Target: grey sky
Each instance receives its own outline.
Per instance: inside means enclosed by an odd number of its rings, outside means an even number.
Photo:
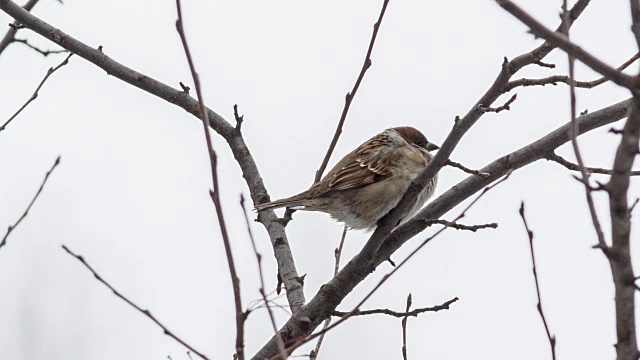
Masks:
[[[233,300],[224,252],[208,192],[211,180],[201,124],[185,111],[121,82],[76,55],[46,83],[39,96],[0,136],[0,164],[4,170],[0,185],[0,227],[18,219],[58,154],[63,158],[33,210],[0,251],[0,359],[187,359],[186,350],[107,290],[59,246],[63,243],[82,255],[109,282],[211,358],[231,359],[235,334]],[[528,220],[533,229],[543,301],[552,332],[558,337],[557,356],[566,359],[605,359],[614,357],[615,332],[612,282],[608,262],[590,246],[596,243],[581,185],[560,165],[542,160],[519,171],[470,209],[464,223],[499,222],[499,229],[473,233],[446,231],[393,277],[364,307],[403,310],[407,294],[412,292],[414,307],[432,306],[459,297],[450,310],[409,319],[408,357],[415,359],[512,358],[531,359],[550,358],[546,336],[535,306],[536,302],[527,238],[517,212],[521,200],[526,200]],[[243,132],[272,198],[286,197],[309,187],[335,129],[345,98],[360,68],[380,1],[185,1],[185,25],[208,105],[231,121],[236,102],[245,118]],[[407,124],[421,129],[433,143],[442,143],[457,115],[464,115],[491,84],[505,55],[511,59],[541,43],[492,1],[390,1],[373,55],[373,63],[354,102],[332,162],[384,128]],[[110,57],[170,85],[192,83],[174,24],[176,16],[174,1],[95,2],[41,0],[33,13],[93,47],[101,45]],[[486,115],[472,128],[452,155],[452,159],[477,169],[569,121],[568,88],[562,85],[520,89],[511,111]],[[333,254],[343,228],[323,214],[297,212],[287,230],[299,272],[306,275],[305,294],[308,300],[332,276]],[[593,1],[570,33],[575,41],[615,67],[637,52],[631,32],[628,1]],[[401,359],[401,320],[380,316],[353,319],[326,336],[320,359]],[[220,184],[245,303],[259,298],[256,265],[238,203],[239,193],[249,193],[225,141],[213,134],[214,145],[220,156]],[[27,99],[48,68],[62,60],[61,54],[44,59],[21,44],[14,44],[0,56],[0,122],[9,116]],[[618,139],[603,128],[580,138],[587,164],[610,168]],[[578,90],[578,109],[593,111],[628,97],[627,92],[609,84],[590,90]],[[247,321],[246,350],[252,355],[273,333],[265,310],[256,310]],[[545,25],[557,27],[561,1],[518,1]],[[265,230],[253,223],[270,290],[275,287],[276,266]],[[339,306],[349,311],[390,268],[384,264]],[[546,60],[557,64],[557,69],[531,68],[516,77],[535,77],[566,73],[566,55],[556,50]],[[436,196],[468,175],[447,167],[440,174]],[[343,260],[352,257],[368,238],[363,231],[348,234]],[[608,203],[604,194],[595,194],[601,220],[608,231]],[[421,240],[436,230],[432,228],[408,243],[393,259],[401,259]],[[54,46],[26,29],[18,34],[45,48]],[[599,76],[578,64],[576,77],[588,81]],[[289,317],[284,311],[275,311],[280,324]],[[569,145],[558,152],[573,160]],[[639,194],[637,182],[632,180],[631,197]],[[0,12],[0,25],[12,20]]]

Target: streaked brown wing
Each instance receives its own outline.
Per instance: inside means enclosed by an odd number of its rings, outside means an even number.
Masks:
[[[391,144],[389,140],[385,135],[380,134],[360,146],[355,152],[358,156],[356,160],[346,165],[338,171],[333,179],[329,184],[329,190],[348,190],[364,186],[372,183],[379,179],[390,175],[389,152],[387,146]]]

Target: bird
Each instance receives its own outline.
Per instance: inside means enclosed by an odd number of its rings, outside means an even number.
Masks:
[[[373,230],[381,219],[398,204],[414,179],[424,170],[435,156],[430,153],[440,147],[429,142],[423,133],[411,126],[400,126],[387,129],[371,138],[346,155],[319,181],[303,192],[290,197],[257,205],[255,211],[262,211],[286,207],[296,210],[317,211],[328,213],[332,218],[344,224],[346,228],[360,230]],[[429,182],[417,197],[409,211],[399,223],[402,223],[413,216],[433,194],[437,183],[437,174]]]

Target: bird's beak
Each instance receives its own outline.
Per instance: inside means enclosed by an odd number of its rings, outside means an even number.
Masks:
[[[427,143],[426,149],[427,151],[431,151],[436,150],[440,148],[439,146],[429,142],[430,143]]]

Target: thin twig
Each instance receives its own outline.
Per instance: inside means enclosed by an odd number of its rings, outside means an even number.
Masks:
[[[64,49],[56,50],[43,50],[41,49],[36,46],[29,43],[27,39],[15,39],[12,41],[19,43],[21,43],[46,57],[49,55],[53,54],[68,53],[68,50]]]
[[[496,223],[492,223],[473,225],[466,225],[455,222],[439,219],[430,219],[428,220],[424,220],[424,223],[430,226],[434,224],[438,224],[443,225],[447,227],[452,228],[459,230],[464,230],[474,232],[481,229],[488,229],[486,228],[496,229],[499,225]]]
[[[402,349],[403,360],[407,360],[408,359],[407,354],[407,326],[408,316],[410,315],[405,315],[401,323],[402,331],[402,336],[403,340],[402,345],[401,351]],[[405,313],[409,313],[412,302],[412,296],[410,292],[409,294],[406,303],[406,308]]]
[[[443,310],[448,310],[453,303],[457,302],[459,298],[455,297],[439,305],[434,306],[415,309],[410,311],[408,309],[404,312],[398,312],[388,309],[377,309],[349,312],[334,311],[332,315],[337,317],[356,316],[361,316],[377,314],[382,314],[387,315],[398,318],[412,317],[416,317],[420,314],[427,312],[437,312]]]
[[[426,239],[419,245],[404,259],[388,273],[384,275],[380,281],[376,285],[354,308],[352,311],[341,314],[341,319],[325,329],[319,332],[313,334],[295,343],[293,347],[298,347],[323,334],[331,330],[345,321],[355,314],[361,312],[359,309],[380,287],[428,243],[439,235],[449,227],[445,225],[444,227],[439,230],[434,234]],[[506,176],[492,185],[485,187],[481,193],[457,216],[454,222],[466,216],[466,212],[489,191],[507,180],[511,176],[511,171]]]
[[[592,81],[575,81],[571,82],[569,76],[563,75],[554,75],[545,78],[531,79],[524,78],[512,81],[510,81],[502,91],[506,93],[517,87],[525,86],[534,86],[557,85],[557,83],[563,83],[568,85],[573,83],[575,87],[590,89],[609,81],[608,77],[602,77]],[[621,72],[637,60],[640,59],[640,53],[636,53],[636,54],[616,69]]]
[[[217,174],[217,155],[213,148],[211,137],[209,131],[209,121],[208,112],[204,102],[198,74],[197,74],[189,48],[183,26],[181,6],[180,0],[176,0],[177,13],[176,28],[179,34],[189,66],[198,98],[199,108],[210,161],[213,187],[209,192],[215,208],[222,237],[233,288],[236,317],[236,340],[235,347],[238,360],[244,360],[244,329],[245,315],[242,308],[239,280],[235,267],[232,251],[219,195],[219,184]]]
[[[52,166],[46,174],[38,190],[34,196],[26,209],[19,219],[12,225],[9,226],[7,231],[3,238],[0,242],[0,249],[6,244],[7,240],[12,231],[17,227],[28,214],[28,213],[38,197],[42,191],[50,175],[57,166],[59,165],[61,157],[59,155],[54,162]]]
[[[545,159],[555,162],[561,165],[570,170],[575,171],[580,171],[580,166],[568,161],[554,152],[553,152],[545,156]],[[585,171],[590,174],[594,173],[599,174],[613,175],[613,170],[600,168],[584,167]],[[640,171],[631,171],[630,174],[632,176],[640,176]]]
[[[17,20],[9,24],[9,29],[5,35],[0,41],[0,55],[7,47],[7,46],[14,42],[16,33],[20,24]],[[29,0],[22,8],[28,12],[32,10],[39,0]]]
[[[262,255],[258,252],[254,237],[250,226],[250,222],[246,210],[244,197],[241,193],[240,198],[240,204],[242,209],[250,240],[256,257],[261,285],[259,291],[262,297],[268,312],[276,338],[278,341],[278,346],[282,360],[287,359],[287,353],[281,336],[278,330],[272,310],[271,310],[265,289],[264,276],[262,266]],[[237,110],[237,106],[234,106],[234,111],[236,115],[238,119]]]
[[[121,299],[157,324],[164,332],[164,334],[172,338],[204,359],[208,359],[205,355],[195,349],[180,338],[178,337],[157,319],[152,314],[149,310],[142,308],[118,291],[98,274],[85,260],[81,255],[76,254],[69,249],[66,245],[62,245],[62,247],[65,251],[83,264],[93,275],[96,279],[112,291],[117,297]]]
[[[486,107],[483,105],[478,105],[479,110],[483,112],[484,113],[491,112],[498,113],[502,111],[509,110],[511,109],[510,106],[517,98],[517,94],[514,94],[509,100],[502,105],[495,108],[491,107]]]
[[[183,90],[174,88],[109,57],[103,50],[102,46],[96,47],[89,46],[43,20],[26,11],[12,1],[6,0],[0,0],[0,10],[17,20],[20,24],[104,70],[106,74],[156,97],[181,108],[201,121],[200,103],[194,98],[186,94]],[[209,120],[209,126],[219,134],[227,143],[242,172],[243,177],[250,191],[254,205],[270,201],[269,194],[262,179],[254,158],[245,140],[240,133],[236,131],[233,125],[214,110],[207,108]],[[262,211],[257,218],[267,231],[274,251],[274,255],[278,260],[278,270],[283,280],[290,307],[295,310],[300,309],[306,302],[304,291],[297,280],[299,276],[288,240],[285,229],[280,223],[274,211]]]
[[[532,33],[536,36],[544,39],[553,45],[565,51],[595,71],[608,78],[615,83],[628,89],[633,90],[636,82],[634,78],[619,71],[613,68],[570,41],[566,35],[566,30],[561,33],[555,32],[547,28],[522,9],[509,0],[495,0],[500,6],[530,28]],[[573,78],[570,83],[574,83]],[[568,18],[568,15],[563,17]]]
[[[60,68],[64,66],[68,63],[69,59],[73,54],[71,52],[60,64],[55,67],[49,68],[47,72],[29,99],[9,118],[5,123],[0,126],[0,131],[3,131],[10,122],[14,119],[33,101],[38,97],[38,93],[48,78],[56,71]]]
[[[447,160],[446,165],[457,168],[467,173],[483,177],[489,177],[490,175],[491,174],[485,172],[481,172],[477,170],[470,169],[459,163],[451,160]]]
[[[326,154],[320,166],[315,175],[314,183],[319,182],[329,162],[331,156],[337,144],[339,138],[342,132],[342,128],[346,119],[347,114],[350,108],[353,99],[364,77],[366,72],[372,64],[371,56],[377,35],[388,4],[390,0],[384,0],[382,8],[377,21],[374,25],[373,31],[363,65],[356,81],[351,91],[346,94],[344,107],[334,135]]]
[[[344,243],[348,229],[345,225],[343,230],[340,242],[338,247],[334,251],[335,260],[334,273],[335,277],[339,271],[340,265],[340,260],[343,248]],[[326,334],[326,332],[320,336],[316,345],[315,349],[310,352],[310,360],[315,360],[317,357],[324,338]],[[325,330],[331,323],[331,317],[328,317],[325,321],[323,327],[321,331]]]
[[[555,348],[556,342],[555,336],[552,335],[549,329],[545,315],[542,308],[540,290],[535,258],[533,246],[533,231],[530,230],[525,216],[525,212],[524,201],[522,201],[519,212],[528,235],[531,255],[532,261],[532,269],[534,277],[538,303],[537,304],[537,309],[543,322],[547,336],[550,346],[552,355],[552,359],[555,360],[556,356]]]
[[[608,249],[602,228],[599,221],[591,192],[590,178],[585,166],[580,150],[577,138],[580,132],[576,114],[576,98],[574,82],[574,56],[571,52],[567,52],[569,68],[569,74],[570,82],[569,86],[570,94],[570,106],[571,122],[570,132],[571,142],[581,175],[582,175],[582,181],[584,185],[587,202],[592,220],[598,239],[598,245],[604,252]],[[564,27],[564,33],[567,41],[569,41],[569,33],[570,29],[569,22],[569,11],[567,5],[567,0],[563,0],[563,12],[562,16]]]

